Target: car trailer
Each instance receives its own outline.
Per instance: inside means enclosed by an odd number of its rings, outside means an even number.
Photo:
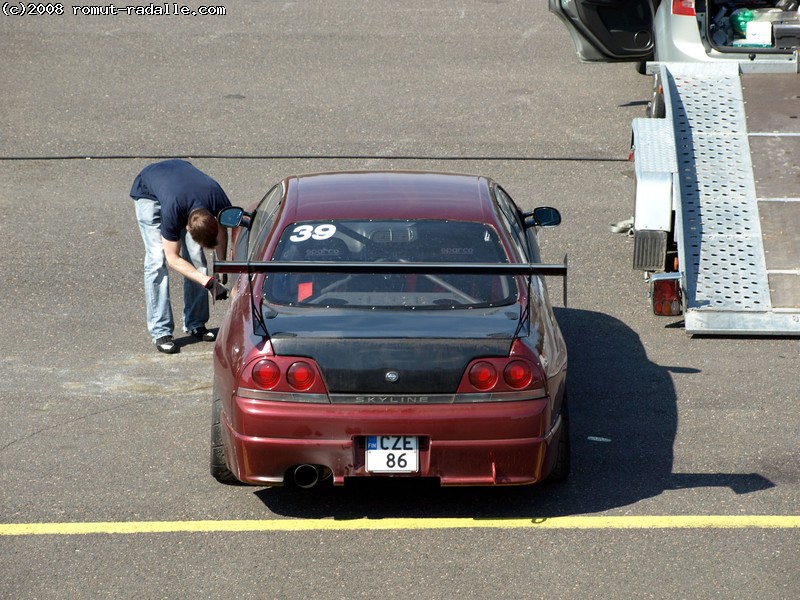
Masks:
[[[636,118],[631,127],[636,188],[632,233],[634,243],[633,267],[647,274],[654,314],[669,316],[684,314],[685,332],[692,335],[800,335],[800,74],[770,67],[761,72],[750,62],[717,63],[650,63],[647,69],[655,76],[663,105],[650,108],[651,118]]]

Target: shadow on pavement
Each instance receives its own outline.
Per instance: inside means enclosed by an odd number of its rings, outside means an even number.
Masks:
[[[520,487],[490,488],[440,488],[436,482],[408,479],[354,479],[339,489],[323,483],[308,491],[288,487],[262,489],[255,493],[273,513],[284,516],[308,518],[334,517],[338,519],[440,517],[499,518],[548,517],[598,512],[632,504],[668,490],[701,487],[729,487],[738,495],[772,488],[774,484],[758,474],[690,473],[672,473],[673,447],[677,425],[676,395],[670,372],[699,373],[696,369],[663,367],[650,362],[637,334],[620,321],[602,313],[571,309],[555,309],[568,346],[570,409],[572,425],[572,473],[567,482]]]

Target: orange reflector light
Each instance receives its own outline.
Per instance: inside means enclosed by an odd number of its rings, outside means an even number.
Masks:
[[[658,316],[676,316],[682,314],[682,301],[681,296],[680,281],[676,279],[661,279],[652,281],[652,302],[654,314]]]

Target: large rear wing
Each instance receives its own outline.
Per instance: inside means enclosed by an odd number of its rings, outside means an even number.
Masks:
[[[213,266],[215,273],[341,273],[364,274],[391,274],[484,275],[566,276],[567,272],[566,256],[563,264],[519,263],[466,263],[444,262],[342,262],[320,261],[267,261],[259,262],[237,261],[218,261]]]
[[[212,268],[213,273],[239,274],[246,273],[331,273],[397,275],[405,274],[430,275],[489,275],[538,276],[563,276],[563,304],[567,305],[567,259],[565,255],[563,264],[521,263],[471,263],[441,262],[343,262],[321,261],[261,261],[257,262],[241,261],[221,261],[213,263]]]

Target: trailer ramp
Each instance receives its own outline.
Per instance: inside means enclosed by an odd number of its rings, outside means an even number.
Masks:
[[[675,211],[675,236],[685,298],[685,330],[690,334],[745,335],[800,335],[800,75],[793,73],[740,75],[739,64],[661,63],[660,68],[666,107],[666,119],[638,119],[633,122],[637,163],[641,156],[644,164],[637,166],[637,181],[643,170],[673,173],[673,207]]]

